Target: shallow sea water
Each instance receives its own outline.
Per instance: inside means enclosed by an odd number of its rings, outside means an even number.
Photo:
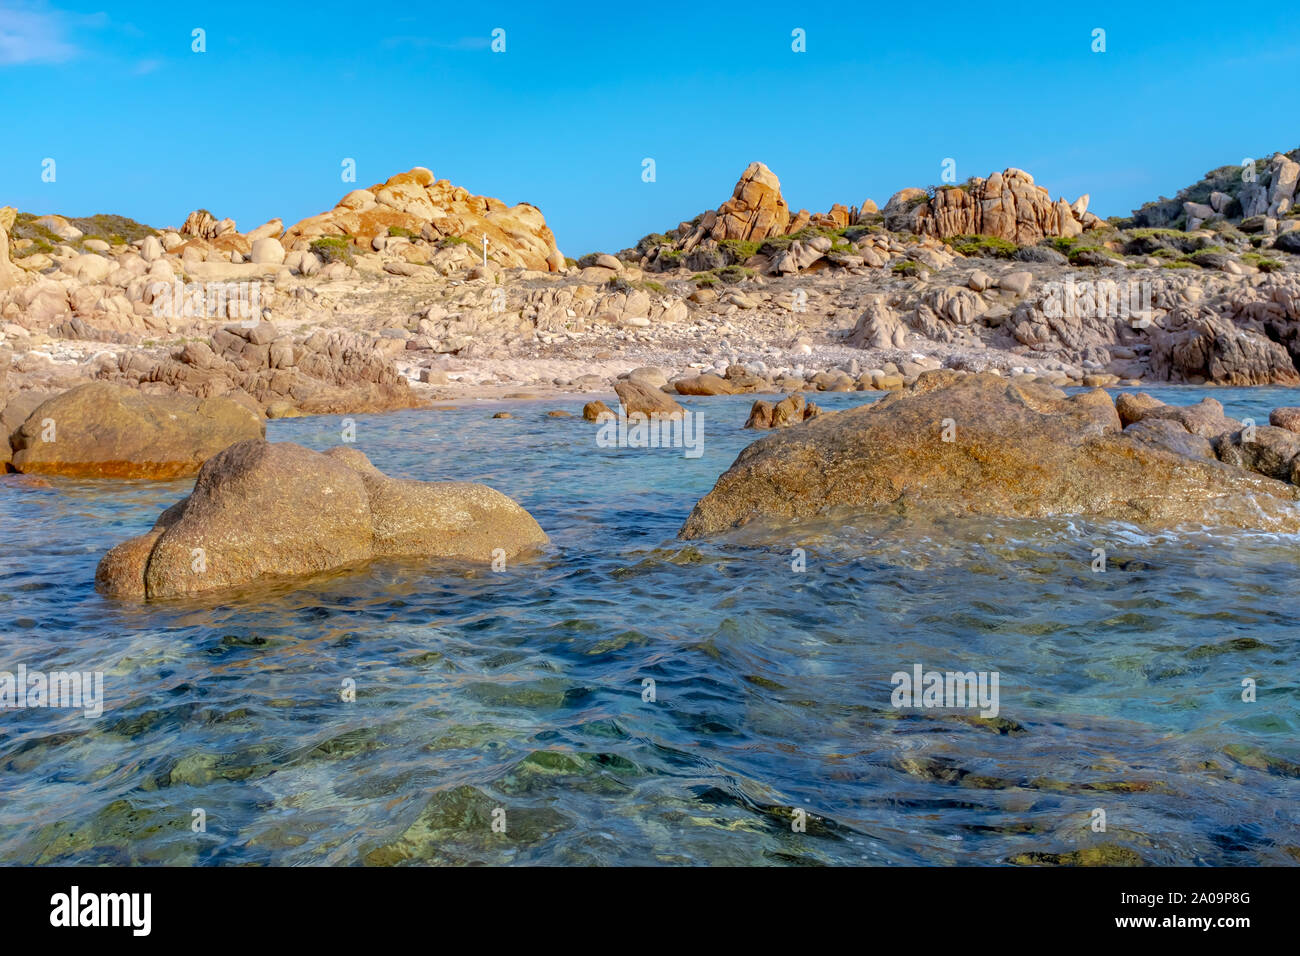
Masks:
[[[545,554],[500,571],[447,564],[393,563],[198,602],[118,605],[93,592],[94,569],[105,549],[148,528],[192,483],[0,479],[0,669],[104,671],[106,708],[99,719],[53,708],[0,711],[0,862],[119,864],[1007,864],[1087,857],[1172,864],[1294,864],[1300,861],[1300,623],[1295,588],[1300,541],[1227,531],[1158,536],[1071,520],[1000,522],[958,518],[924,525],[874,517],[792,532],[788,546],[751,547],[732,539],[684,542],[675,537],[690,509],[756,434],[741,429],[751,397],[686,401],[705,416],[705,451],[601,449],[576,400],[355,416],[357,447],[395,478],[481,480],[517,498],[553,538]],[[893,709],[890,676],[917,663],[932,669],[999,673],[1000,716],[982,721],[967,712]],[[1144,389],[1179,405],[1211,393],[1233,414],[1264,421],[1273,406],[1300,403],[1300,389]],[[323,449],[339,443],[340,417],[271,421],[267,437]],[[870,395],[818,395],[830,410],[860,404]],[[1091,572],[1092,548],[1107,548],[1107,573]],[[1258,681],[1257,702],[1241,701],[1242,679]],[[791,571],[793,548],[805,548],[807,571]],[[795,810],[807,811],[806,833],[792,829]],[[356,701],[340,700],[346,680],[356,681]],[[1106,811],[1106,832],[1091,829],[1097,809]]]

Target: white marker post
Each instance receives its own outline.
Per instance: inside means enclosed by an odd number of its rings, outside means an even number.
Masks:
[[[487,259],[488,237],[484,233],[482,237],[483,249],[483,265],[486,269],[488,263]]]

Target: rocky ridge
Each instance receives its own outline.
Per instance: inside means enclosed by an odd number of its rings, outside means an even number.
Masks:
[[[659,367],[672,395],[900,388],[928,368],[946,366],[1062,385],[1162,382],[1197,384],[1295,384],[1300,353],[1300,261],[1286,243],[1300,225],[1295,208],[1279,213],[1275,232],[1246,232],[1222,218],[1191,231],[1106,224],[1086,211],[1086,196],[1064,208],[1014,170],[924,196],[910,207],[917,233],[887,227],[905,202],[896,195],[882,215],[870,203],[814,215],[789,212],[771,170],[753,163],[718,211],[635,248],[571,261],[513,265],[493,243],[484,267],[480,249],[423,228],[452,221],[457,201],[474,209],[477,197],[452,198],[419,232],[386,219],[429,215],[392,206],[447,190],[418,169],[391,179],[329,212],[285,229],[277,219],[247,233],[199,209],[178,232],[157,232],[114,216],[72,221],[0,211],[0,227],[11,225],[11,288],[0,290],[0,403],[30,413],[34,400],[88,381],[109,381],[156,393],[230,397],[270,416],[405,408],[448,398],[535,392],[604,392],[637,368]],[[1019,238],[947,232],[969,228],[1011,232]],[[10,434],[26,416],[5,415]],[[549,240],[535,229],[538,255]],[[489,218],[507,215],[487,202]]]

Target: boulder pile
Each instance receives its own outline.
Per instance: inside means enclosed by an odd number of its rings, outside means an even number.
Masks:
[[[939,187],[931,197],[925,191],[913,188],[902,190],[892,196],[884,210],[885,226],[891,230],[945,238],[956,236],[980,235],[1004,239],[1024,246],[1051,236],[1073,237],[1104,224],[1100,218],[1087,212],[1088,195],[1081,196],[1073,204],[1061,199],[1053,201],[1046,189],[1035,184],[1033,177],[1023,170],[1011,167],[1000,173],[994,172],[987,179],[976,177],[961,186]]]

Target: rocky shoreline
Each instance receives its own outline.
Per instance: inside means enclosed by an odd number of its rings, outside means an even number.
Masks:
[[[148,393],[234,400],[263,417],[373,412],[470,399],[605,394],[637,372],[671,395],[896,390],[936,367],[988,373],[1061,387],[1151,383],[1300,385],[1300,220],[1292,205],[1300,162],[1278,153],[1232,195],[1231,179],[1207,177],[1216,188],[1203,204],[1198,183],[1174,218],[1169,201],[1124,221],[1104,221],[1087,211],[1088,197],[1057,201],[1017,168],[959,185],[896,192],[881,212],[870,201],[817,214],[790,212],[774,173],[752,163],[722,206],[620,252],[565,259],[538,209],[468,194],[420,167],[344,196],[333,209],[287,228],[277,219],[246,232],[199,209],[177,230],[153,230],[113,216],[78,221],[0,211],[0,424],[11,437],[41,401],[89,381],[116,383]]]

